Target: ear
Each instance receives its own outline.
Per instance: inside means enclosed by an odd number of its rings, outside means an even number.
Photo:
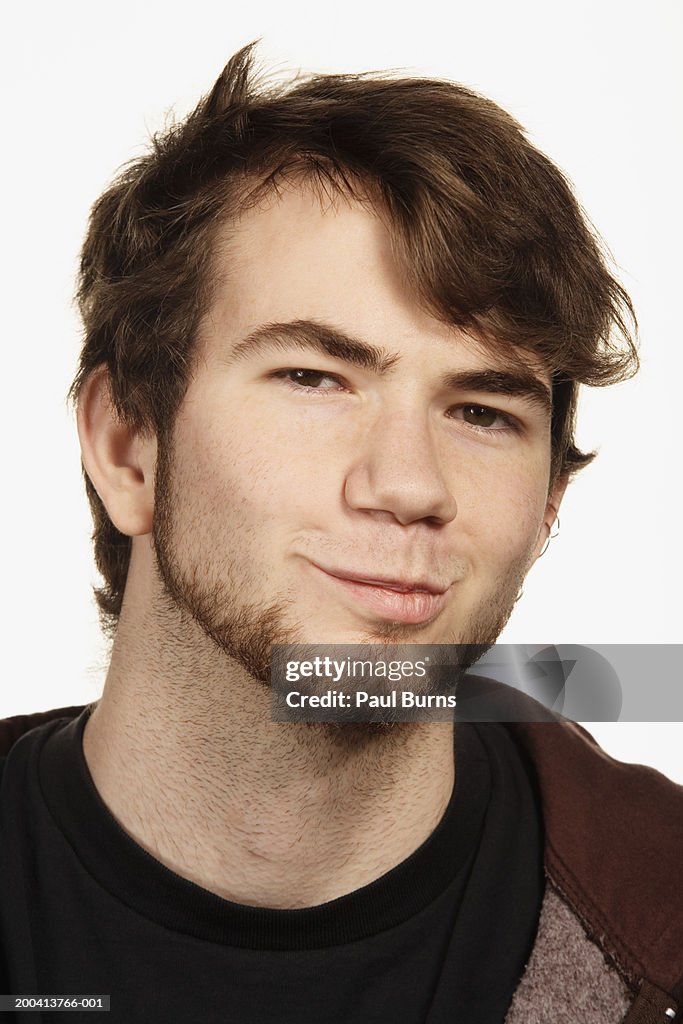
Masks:
[[[79,397],[77,419],[83,466],[116,528],[122,533],[132,537],[151,533],[154,502],[154,474],[156,462],[156,437],[139,434],[122,421],[113,406],[107,370],[103,365],[89,377]]]
[[[558,478],[549,492],[544,514],[544,520],[539,533],[539,538],[533,556],[532,565],[544,552],[555,523],[559,520],[559,509],[566,490],[569,477],[565,475]]]

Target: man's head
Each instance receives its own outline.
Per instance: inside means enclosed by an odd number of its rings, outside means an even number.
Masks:
[[[155,545],[166,587],[226,649],[253,650],[255,634],[327,642],[391,634],[437,641],[491,642],[504,623],[521,582],[542,543],[568,476],[589,461],[572,443],[577,384],[620,380],[635,364],[628,298],[609,273],[563,177],[526,139],[511,118],[494,105],[451,83],[358,76],[310,78],[285,89],[258,92],[250,81],[248,51],[241,52],[187,122],[170,131],[97,202],[84,249],[80,293],[87,338],[73,393],[80,398],[104,366],[114,410],[133,436],[157,440]],[[147,532],[143,518],[120,518],[88,481],[96,528],[96,557],[106,583],[97,597],[110,622],[119,614],[133,534]],[[392,597],[392,586],[404,581],[427,593]],[[384,596],[361,580],[388,581]]]

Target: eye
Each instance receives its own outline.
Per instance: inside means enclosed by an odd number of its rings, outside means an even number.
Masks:
[[[496,409],[475,403],[469,403],[464,405],[458,406],[449,411],[450,418],[459,419],[476,429],[491,433],[501,431],[517,429],[516,421],[510,416]]]
[[[284,380],[298,390],[310,390],[321,391],[344,390],[344,387],[340,379],[331,374],[310,369],[298,368],[279,370],[274,376]]]

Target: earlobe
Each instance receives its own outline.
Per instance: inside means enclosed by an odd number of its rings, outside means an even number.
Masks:
[[[121,420],[114,407],[111,398],[108,374],[104,366],[97,369],[85,383],[78,402],[77,419],[83,466],[116,528],[127,536],[140,536],[151,532],[154,502],[154,474],[156,459],[156,438],[143,435]]]
[[[559,531],[559,510],[568,482],[568,476],[558,478],[551,490],[546,505],[543,523],[539,534],[539,538],[533,560],[535,561],[545,553],[552,537]]]

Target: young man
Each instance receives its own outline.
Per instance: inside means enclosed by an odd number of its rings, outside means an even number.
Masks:
[[[79,295],[87,335],[74,393],[102,587],[96,596],[114,644],[104,694],[95,706],[4,723],[4,773],[0,812],[2,992],[110,994],[113,1019],[122,1021],[375,1022],[663,1021],[674,1020],[683,997],[683,914],[680,901],[681,799],[677,787],[649,770],[616,765],[572,723],[457,725],[424,722],[381,729],[272,722],[269,685],[272,643],[493,643],[507,620],[526,574],[546,543],[570,475],[590,460],[572,442],[577,386],[620,380],[635,367],[629,299],[609,273],[561,175],[496,105],[447,82],[323,76],[271,91],[255,89],[248,48],[237,55],[193,115],[159,139],[96,203],[83,252]]]

